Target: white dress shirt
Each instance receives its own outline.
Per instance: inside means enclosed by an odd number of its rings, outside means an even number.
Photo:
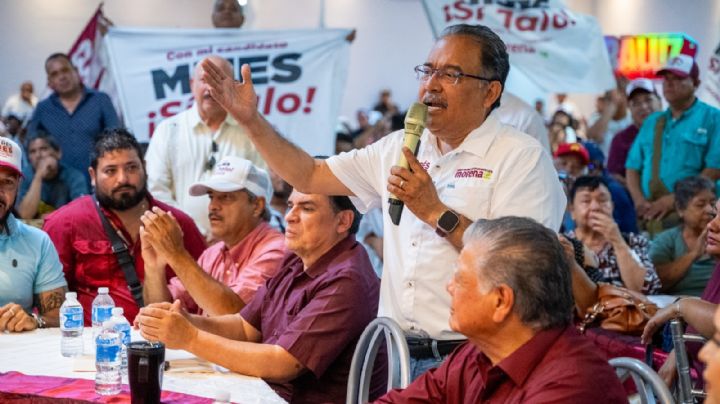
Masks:
[[[355,194],[354,202],[360,211],[382,205],[384,225],[384,269],[382,276],[379,316],[392,317],[407,333],[425,335],[440,340],[465,338],[449,329],[450,296],[445,288],[453,273],[458,252],[449,241],[436,235],[434,227],[419,220],[409,209],[405,208],[399,226],[392,225],[388,213],[388,192],[386,187],[390,169],[397,161],[402,145],[403,131],[396,131],[368,147],[328,158],[327,162],[333,174]],[[426,129],[421,137],[418,159],[431,176],[443,203],[469,219],[494,218],[513,215],[531,217],[555,231],[559,230],[566,203],[566,199],[549,155],[535,139],[499,122],[491,114],[480,127],[470,132],[462,144],[454,150],[443,155],[437,145],[437,138]]]
[[[10,115],[16,116],[23,123],[27,122],[31,117],[38,100],[36,96],[32,95],[30,103],[26,102],[21,96],[20,94],[16,94],[9,97],[4,105],[0,114],[1,118],[6,118]]]
[[[209,230],[208,209],[209,199],[206,195],[195,197],[189,195],[188,190],[194,183],[207,179],[212,173],[212,169],[208,169],[207,163],[214,156],[216,166],[225,156],[238,156],[249,160],[259,167],[265,169],[266,165],[243,129],[229,114],[215,133],[201,120],[196,106],[193,107],[161,122],[155,130],[151,139],[145,156],[148,178],[148,188],[154,198],[179,208],[193,218],[201,232],[206,236]],[[214,139],[218,147],[216,153],[212,153],[212,143]]]

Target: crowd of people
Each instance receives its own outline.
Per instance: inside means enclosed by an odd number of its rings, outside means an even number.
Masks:
[[[351,358],[360,334],[377,315],[394,319],[406,333],[413,383],[405,389],[386,392],[382,377],[373,378],[372,397],[380,402],[593,402],[626,402],[626,393],[601,350],[573,326],[597,300],[598,286],[607,283],[647,295],[663,293],[678,298],[649,321],[642,338],[647,343],[669,319],[680,317],[710,340],[699,356],[712,369],[720,365],[717,346],[720,234],[716,183],[720,177],[720,111],[695,97],[700,78],[696,60],[682,53],[657,72],[668,108],[661,110],[661,96],[652,80],[618,78],[617,87],[598,98],[597,111],[586,124],[562,94],[547,123],[535,108],[503,91],[510,67],[504,42],[485,26],[457,25],[445,28],[415,71],[419,84],[418,101],[427,107],[428,119],[416,154],[403,146],[403,114],[387,89],[371,109],[358,111],[358,126],[340,125],[333,157],[313,157],[287,140],[259,113],[249,65],[243,65],[237,82],[226,59],[210,55],[196,65],[191,81],[194,106],[158,124],[146,150],[122,125],[108,96],[85,86],[67,54],[51,54],[44,63],[51,95],[39,103],[29,82],[1,109],[6,133],[0,140],[0,289],[0,331],[19,332],[56,326],[65,291],[76,291],[89,326],[92,301],[103,286],[144,338],[186,351],[236,372],[262,378],[289,402],[344,402]],[[242,26],[242,9],[233,1],[215,2],[219,26]],[[405,204],[399,224],[393,224],[387,212],[391,195]],[[671,384],[675,374],[673,352],[659,373]],[[402,154],[410,168],[395,165]]]

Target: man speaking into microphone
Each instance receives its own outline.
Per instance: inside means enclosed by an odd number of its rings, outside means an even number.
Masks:
[[[566,200],[549,156],[535,139],[499,122],[489,114],[498,105],[510,67],[504,42],[486,26],[456,25],[445,29],[433,46],[425,62],[414,68],[420,85],[418,101],[427,106],[427,120],[416,158],[409,149],[402,147],[404,131],[394,132],[368,147],[318,161],[279,135],[257,110],[257,97],[252,85],[249,65],[242,66],[242,83],[235,82],[207,60],[203,66],[211,94],[248,132],[251,139],[270,168],[301,192],[355,196],[356,206],[362,211],[382,204],[385,237],[379,315],[394,318],[406,332],[410,349],[413,378],[439,364],[448,353],[462,341],[463,336],[452,331],[449,325],[450,296],[444,290],[452,276],[465,229],[475,220],[513,215],[533,218],[553,230],[558,230],[565,207]],[[392,224],[388,209],[391,194],[405,205],[398,225]],[[409,168],[395,166],[402,152]]]

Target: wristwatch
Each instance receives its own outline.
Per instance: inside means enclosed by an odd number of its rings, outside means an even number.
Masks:
[[[42,329],[40,328],[45,328],[46,324],[45,320],[40,316],[35,313],[31,313],[31,315],[34,319],[36,323],[37,327],[37,328]]]
[[[435,231],[441,237],[446,237],[455,230],[458,225],[460,221],[459,215],[451,210],[446,210],[438,219]]]

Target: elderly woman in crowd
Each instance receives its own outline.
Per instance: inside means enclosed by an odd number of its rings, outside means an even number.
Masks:
[[[569,201],[570,213],[577,226],[575,230],[566,232],[565,237],[579,241],[583,248],[592,251],[597,255],[598,261],[596,269],[585,268],[600,275],[591,276],[595,282],[606,282],[646,294],[654,294],[660,290],[660,280],[648,255],[649,241],[643,236],[632,233],[621,233],[612,215],[613,207],[610,191],[605,180],[599,177],[584,176],[577,179],[570,190]]]
[[[677,182],[674,188],[676,209],[682,221],[680,225],[667,230],[657,236],[653,241],[649,254],[655,266],[662,284],[662,291],[667,294],[678,295],[700,296],[711,277],[715,264],[715,259],[706,253],[705,244],[706,228],[712,217],[710,212],[716,200],[714,182],[704,177],[690,177]]]
[[[674,303],[660,310],[651,318],[646,326],[642,336],[643,343],[650,343],[653,334],[672,318],[682,318],[693,330],[691,332],[697,333],[707,338],[711,338],[716,331],[713,322],[713,315],[720,301],[720,265],[716,265],[715,269],[700,298],[692,297],[684,297],[679,299]],[[715,207],[707,208],[713,218],[708,224],[706,230],[706,252],[716,259],[720,258],[720,219],[717,215],[717,211],[720,207],[720,203],[716,203]],[[658,372],[668,385],[672,385],[677,375],[676,370],[676,358],[673,350],[666,361]]]

